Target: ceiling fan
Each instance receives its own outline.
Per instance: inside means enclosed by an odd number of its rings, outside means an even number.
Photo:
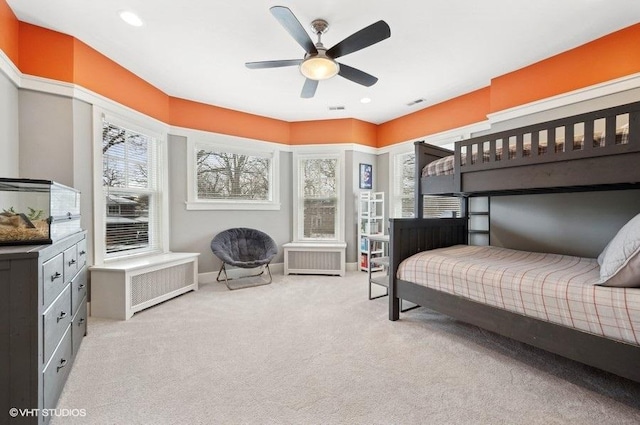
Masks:
[[[301,72],[306,78],[301,94],[301,98],[312,98],[316,92],[318,81],[331,78],[337,75],[359,84],[369,87],[378,82],[377,78],[358,69],[339,63],[335,59],[368,47],[390,37],[390,28],[387,23],[381,20],[349,36],[329,49],[325,48],[321,41],[321,36],[327,31],[329,26],[326,20],[320,19],[314,20],[311,25],[318,38],[318,42],[314,44],[309,35],[288,7],[278,6],[269,8],[272,14],[306,52],[303,59],[280,60],[252,62],[246,62],[246,67],[251,69],[272,68],[291,66],[299,66]]]

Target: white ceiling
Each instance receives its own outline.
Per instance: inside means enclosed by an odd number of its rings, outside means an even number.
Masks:
[[[350,117],[374,123],[380,123],[488,85],[490,79],[577,46],[640,21],[640,1],[636,0],[359,0],[275,1],[253,0],[8,0],[9,5],[20,20],[74,36],[172,96],[289,121],[313,120]],[[320,82],[315,98],[300,99],[304,78],[296,67],[250,70],[243,63],[250,61],[303,58],[304,52],[271,14],[268,9],[276,4],[289,7],[306,29],[314,18],[327,19],[331,28],[322,38],[328,48],[381,18],[392,28],[390,38],[358,52],[342,57],[339,61],[378,77],[377,85],[367,88],[339,77]],[[135,11],[146,23],[140,28],[131,27],[119,19],[118,12],[125,9]],[[406,103],[423,98],[423,103],[409,107]],[[345,106],[344,111],[329,111],[330,106]],[[371,104],[361,104],[362,97],[372,98]],[[566,72],[580,73],[577,67]],[[593,66],[599,66],[594,57]]]

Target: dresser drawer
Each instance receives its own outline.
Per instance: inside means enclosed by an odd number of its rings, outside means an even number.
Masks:
[[[87,306],[86,299],[83,299],[77,312],[72,321],[72,333],[73,353],[74,357],[77,353],[82,340],[86,333],[87,325]]]
[[[64,280],[69,283],[76,274],[78,270],[78,262],[77,245],[75,245],[65,250],[63,254],[64,258]]]
[[[43,306],[46,308],[58,295],[66,285],[64,275],[64,264],[63,253],[61,253],[42,264]]]
[[[45,365],[48,362],[60,339],[67,329],[72,320],[71,309],[71,288],[69,284],[60,295],[45,312],[43,316],[44,350],[43,357]]]
[[[81,301],[86,297],[87,293],[87,269],[83,267],[73,280],[71,284],[71,292],[72,310],[72,314],[75,315],[77,311]]]
[[[86,239],[87,238],[83,239],[77,243],[78,263],[78,268],[80,268],[86,265],[87,251],[87,244]]]
[[[71,368],[72,356],[72,333],[70,327],[64,335],[43,373],[44,400],[44,408],[49,409],[55,408],[65,382]]]

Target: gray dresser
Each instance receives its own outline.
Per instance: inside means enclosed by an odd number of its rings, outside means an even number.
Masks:
[[[87,301],[86,232],[78,232],[57,241],[49,245],[0,247],[0,424],[47,424],[51,414],[43,414],[43,409],[54,409],[86,331],[87,323]],[[31,409],[28,415],[20,414],[13,419],[9,414],[10,408]],[[34,416],[34,409],[38,409],[39,416]]]

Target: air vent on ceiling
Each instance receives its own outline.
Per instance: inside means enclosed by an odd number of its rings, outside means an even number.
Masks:
[[[330,111],[345,110],[345,106],[330,106],[329,109]]]
[[[422,98],[418,98],[420,99],[417,99],[408,103],[407,102],[407,106],[412,106],[425,101],[426,100]]]

